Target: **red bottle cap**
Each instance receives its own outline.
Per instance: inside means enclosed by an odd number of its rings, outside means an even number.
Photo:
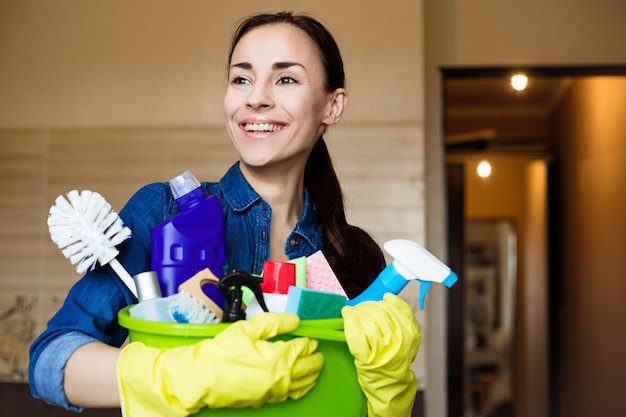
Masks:
[[[264,264],[261,287],[263,293],[268,293],[287,294],[289,286],[295,286],[296,265],[294,263],[275,261],[265,261]]]

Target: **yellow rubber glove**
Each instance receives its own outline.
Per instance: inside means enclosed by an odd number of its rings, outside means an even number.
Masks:
[[[122,415],[127,417],[184,416],[195,413],[204,407],[217,408],[257,407],[267,403],[283,402],[288,398],[299,399],[312,389],[323,366],[323,356],[316,351],[319,341],[300,337],[285,341],[266,341],[276,335],[291,332],[299,326],[299,319],[296,315],[283,313],[265,313],[253,317],[249,320],[235,322],[212,339],[205,339],[193,345],[161,349],[146,346],[138,342],[131,343],[122,350],[118,363],[118,378],[122,408]]]
[[[366,301],[353,306],[346,306],[341,310],[344,321],[344,330],[349,350],[354,358],[359,383],[367,399],[368,417],[403,417],[410,416],[417,389],[417,382],[414,374],[409,367],[416,355],[420,344],[420,332],[411,307],[398,296],[387,293],[382,301]]]

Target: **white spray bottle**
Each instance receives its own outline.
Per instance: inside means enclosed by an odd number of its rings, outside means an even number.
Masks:
[[[384,248],[394,259],[378,276],[370,286],[358,296],[350,300],[346,304],[352,306],[364,301],[377,301],[382,299],[385,293],[389,292],[397,294],[412,280],[417,279],[420,284],[419,301],[420,310],[424,308],[424,301],[428,290],[433,282],[438,282],[449,288],[458,280],[457,275],[446,265],[420,245],[412,241],[401,239],[396,239],[385,242]]]

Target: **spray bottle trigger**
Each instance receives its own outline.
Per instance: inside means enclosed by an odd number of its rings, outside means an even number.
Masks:
[[[431,281],[425,281],[418,279],[417,279],[420,284],[419,297],[419,304],[420,310],[424,310],[424,304],[427,293],[432,283]]]
[[[227,298],[226,305],[222,319],[222,322],[233,322],[246,319],[246,315],[245,308],[243,304],[243,292],[242,287],[246,287],[252,291],[263,311],[268,312],[267,306],[264,300],[260,284],[260,280],[254,277],[245,271],[241,270],[235,270],[223,276],[218,283],[218,290]]]

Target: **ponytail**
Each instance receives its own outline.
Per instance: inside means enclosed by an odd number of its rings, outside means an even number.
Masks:
[[[376,277],[385,266],[384,256],[380,248],[367,232],[346,222],[343,193],[323,137],[319,137],[308,159],[305,171],[304,183],[313,202],[319,227],[323,237],[324,250],[325,256],[350,299],[361,293]]]

